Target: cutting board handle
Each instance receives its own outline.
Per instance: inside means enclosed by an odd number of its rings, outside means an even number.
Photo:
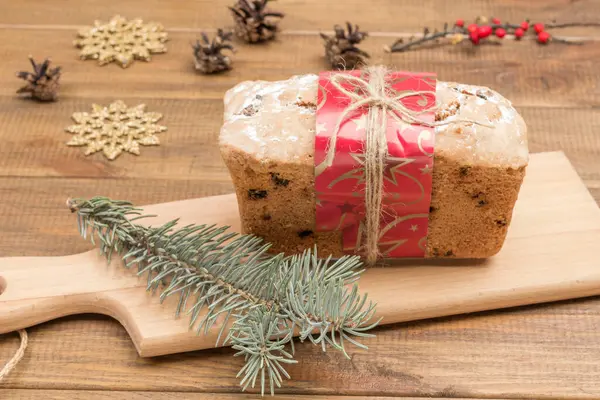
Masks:
[[[5,290],[7,285],[7,284],[6,280],[1,276],[0,277],[0,297]]]
[[[94,251],[76,255],[63,257],[34,257],[0,258],[0,333],[5,333],[32,326],[50,320],[68,315],[84,313],[98,313],[112,316],[122,321],[126,316],[126,310],[115,303],[110,291],[139,286],[138,279],[119,267],[107,265],[105,260]]]

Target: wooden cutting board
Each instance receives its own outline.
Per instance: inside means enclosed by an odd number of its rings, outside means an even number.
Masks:
[[[542,153],[532,155],[505,245],[498,255],[484,262],[459,261],[406,263],[367,270],[360,281],[360,289],[378,303],[378,312],[385,324],[587,296],[600,294],[600,210],[563,153]],[[208,336],[197,336],[188,329],[188,317],[174,318],[175,298],[159,305],[157,297],[146,293],[144,280],[123,269],[118,261],[109,266],[95,249],[86,253],[61,257],[34,257],[0,258],[0,333],[5,333],[67,315],[82,313],[100,313],[114,317],[125,326],[141,356],[153,356],[214,347],[218,326]],[[214,223],[232,226],[233,230],[239,230],[238,210],[234,194],[147,206],[144,211],[160,215],[151,222],[155,225],[180,216],[182,223]],[[73,217],[73,230],[77,225]]]

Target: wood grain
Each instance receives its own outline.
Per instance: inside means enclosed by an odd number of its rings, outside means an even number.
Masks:
[[[151,392],[96,391],[88,390],[84,391],[68,390],[46,390],[0,389],[0,398],[6,399],[15,398],[23,400],[36,400],[40,399],[49,400],[103,400],[107,399],[114,400],[151,400],[155,399],[168,400],[238,400],[257,399],[257,396],[252,394],[226,394],[206,393],[198,394],[169,392],[165,393]],[[268,397],[273,400],[290,400],[294,399],[305,400],[355,400],[354,396],[345,396],[283,395]],[[366,396],[361,396],[362,399],[371,400],[388,400],[397,399],[397,397]],[[402,397],[406,400],[417,400],[422,399],[415,397]],[[450,400],[450,398],[436,398],[440,400]],[[458,398],[454,398],[451,400],[465,400]]]
[[[280,394],[319,394],[439,397],[564,398],[600,398],[600,389],[597,384],[600,352],[600,300],[595,299],[517,309],[500,313],[487,313],[390,326],[377,329],[377,338],[368,341],[369,350],[355,352],[350,361],[337,352],[323,353],[311,344],[300,344],[297,349],[300,363],[289,369],[292,378]],[[233,351],[225,348],[147,359],[138,358],[127,334],[116,321],[100,316],[59,319],[30,330],[30,346],[25,358],[4,384],[7,388],[102,390],[125,390],[238,393],[239,389],[235,376],[243,361],[232,357]],[[18,346],[17,335],[10,335],[0,342],[0,361],[8,358]]]
[[[360,1],[281,0],[273,5],[288,14],[282,25],[284,32],[278,42],[259,47],[240,46],[232,73],[207,78],[193,73],[189,45],[200,29],[231,25],[225,6],[234,0],[129,1],[107,0],[74,1],[0,0],[0,159],[0,256],[68,254],[90,248],[75,235],[71,216],[63,211],[65,196],[103,194],[147,204],[231,192],[231,184],[216,152],[215,137],[220,124],[221,94],[243,79],[276,79],[323,69],[321,42],[316,34],[348,19],[373,33],[364,46],[378,61],[401,68],[438,71],[440,78],[491,86],[512,100],[528,122],[531,151],[564,150],[596,199],[600,201],[600,142],[598,46],[595,41],[582,47],[538,46],[532,43],[506,43],[502,46],[482,46],[472,53],[459,48],[434,49],[390,56],[382,55],[381,46],[400,34],[420,31],[424,25],[439,27],[443,22],[489,14],[513,21],[525,18],[600,21],[598,0],[547,0],[543,1],[491,0],[386,0]],[[436,397],[569,398],[600,398],[600,300],[594,299],[381,328],[368,353],[355,354],[350,361],[331,353],[323,354],[309,345],[300,346],[301,366],[292,368],[293,381],[287,383],[288,397],[302,393],[308,398],[328,394]],[[148,360],[139,359],[125,331],[113,320],[93,316],[65,319],[31,329],[31,344],[25,359],[0,390],[0,398],[135,398],[203,398],[207,395],[241,399],[234,375],[242,363],[227,350],[214,350]],[[163,147],[142,149],[142,157],[127,156],[109,164],[100,157],[84,158],[78,149],[62,147],[71,112],[85,110],[92,103],[118,99],[143,102],[163,113],[170,130],[163,136]],[[71,43],[76,27],[117,14],[161,21],[170,32],[169,53],[156,56],[151,64],[138,63],[126,71],[112,65],[98,69],[93,62],[80,62]],[[50,105],[15,100],[14,92],[20,85],[13,72],[27,68],[26,55],[51,56],[65,68],[61,102]],[[0,342],[0,363],[12,355],[18,346],[17,335],[2,335]],[[565,33],[598,39],[598,29],[573,29]]]
[[[507,238],[501,252],[485,262],[471,263],[460,260],[438,263],[430,262],[424,263],[406,262],[394,267],[368,269],[359,280],[359,290],[377,304],[376,318],[382,318],[384,324],[574,298],[600,294],[600,274],[597,269],[597,255],[592,244],[600,242],[600,210],[562,153],[541,153],[532,155]],[[194,330],[189,329],[188,318],[174,319],[177,297],[170,297],[163,304],[145,292],[146,280],[124,269],[118,261],[107,267],[105,259],[95,251],[85,253],[56,257],[0,258],[0,279],[6,289],[0,298],[0,333],[15,331],[66,315],[96,312],[114,317],[127,329],[140,355],[147,357],[215,347],[222,324],[219,320],[207,334],[198,336]],[[240,232],[236,195],[232,194],[146,206],[145,213],[158,216],[144,223],[156,226],[179,217],[181,225],[200,224],[231,226],[232,231]],[[571,203],[571,208],[564,210],[564,203]],[[567,271],[564,267],[565,263],[571,264]]]
[[[70,47],[71,32],[59,31],[53,36],[52,53],[65,69],[60,103],[42,104],[17,99],[14,90],[20,85],[13,75],[14,71],[25,67],[26,53],[48,53],[46,37],[50,31],[41,36],[34,30],[0,30],[0,38],[6,44],[0,54],[7,61],[0,64],[0,118],[4,138],[0,147],[0,176],[114,178],[193,179],[227,181],[228,175],[217,151],[216,140],[221,122],[222,94],[237,82],[246,79],[282,79],[296,73],[318,72],[323,67],[319,37],[292,37],[269,46],[268,50],[253,48],[238,53],[240,65],[229,74],[213,77],[196,76],[192,71],[188,43],[184,34],[176,34],[169,54],[157,56],[151,64],[138,63],[126,71],[114,65],[99,68],[92,62],[82,62],[76,59],[76,50]],[[564,46],[540,47],[531,43],[510,44],[497,48],[481,48],[478,54],[469,55],[458,49],[440,49],[387,57],[404,61],[403,69],[436,69],[442,79],[467,82],[491,86],[511,99],[528,122],[531,151],[564,150],[593,189],[598,186],[598,164],[590,162],[599,156],[600,136],[589,133],[600,129],[599,92],[595,86],[597,73],[593,57],[600,58],[600,43],[593,42],[581,48]],[[121,97],[131,104],[146,103],[149,109],[164,113],[163,123],[170,129],[161,135],[162,145],[156,148],[142,147],[142,156],[123,155],[117,162],[106,161],[100,154],[84,157],[81,149],[66,147],[64,143],[70,136],[62,130],[72,123],[70,116],[73,112],[89,110],[91,103],[106,104]],[[530,55],[543,59],[540,63],[528,62]],[[372,38],[379,43],[377,47],[383,44],[382,38]],[[289,57],[290,52],[299,56]],[[162,168],[153,168],[158,163]]]
[[[80,61],[77,49],[73,47],[74,32],[70,30],[37,29],[33,30],[0,29],[0,56],[4,61],[0,66],[0,95],[6,95],[14,107],[24,107],[23,112],[30,112],[34,109],[50,110],[65,107],[65,102],[78,102],[77,107],[87,107],[86,103],[114,98],[131,99],[175,99],[182,100],[215,99],[220,103],[225,91],[245,79],[268,80],[288,79],[292,75],[318,72],[328,68],[324,60],[322,40],[317,34],[287,36],[263,46],[237,45],[238,52],[233,55],[234,69],[227,73],[215,76],[203,76],[194,71],[190,43],[198,38],[198,32],[171,32],[167,53],[154,56],[150,63],[137,62],[125,70],[115,64],[99,67],[94,60]],[[600,41],[590,41],[581,46],[554,45],[541,46],[531,41],[517,42],[511,41],[499,46],[488,45],[475,48],[468,44],[394,54],[384,53],[383,46],[394,42],[394,37],[370,37],[360,46],[371,54],[373,64],[382,63],[397,69],[437,72],[439,79],[488,86],[499,91],[518,107],[531,106],[572,107],[592,108],[600,106],[600,92],[596,86],[596,60],[600,59]],[[27,57],[29,53],[38,58],[49,57],[64,68],[60,93],[61,101],[56,104],[28,104],[14,102],[15,92],[21,83],[13,76],[16,71],[29,68]],[[65,118],[71,114],[61,110]],[[10,107],[6,100],[1,107]]]
[[[595,0],[550,0],[529,2],[510,0],[464,0],[460,1],[444,0],[373,0],[366,2],[362,0],[281,0],[272,5],[274,9],[283,11],[287,15],[282,24],[284,30],[298,31],[331,29],[334,24],[349,20],[360,25],[369,31],[420,32],[424,26],[441,27],[444,22],[454,22],[457,18],[472,19],[480,15],[493,16],[514,22],[530,18],[542,21],[557,19],[561,21],[583,20],[596,21],[600,20],[600,11]],[[72,27],[92,24],[95,19],[106,20],[115,14],[121,14],[130,18],[138,17],[159,21],[169,28],[180,28],[197,29],[211,27],[231,26],[232,20],[226,6],[233,4],[235,0],[196,0],[178,1],[176,6],[172,3],[159,0],[146,0],[142,5],[138,2],[122,2],[118,0],[87,0],[84,7],[76,0],[62,0],[59,7],[55,3],[36,0],[26,0],[18,2],[3,0],[0,22],[11,25],[47,25]],[[574,33],[594,33],[589,30],[579,30]]]
[[[506,325],[502,315],[486,314],[482,328],[480,318],[465,317],[377,330],[377,338],[366,341],[371,350],[354,352],[352,360],[348,361],[333,353],[321,354],[309,345],[302,345],[297,354],[304,367],[294,366],[292,372],[295,379],[286,386],[291,393],[340,394],[422,395],[438,396],[451,394],[461,396],[507,396],[505,384],[513,387],[512,396],[530,395],[534,397],[544,393],[550,381],[553,392],[566,397],[578,397],[584,392],[598,395],[594,388],[596,364],[584,361],[600,352],[600,341],[595,341],[596,327],[600,325],[600,315],[595,306],[567,316],[551,314],[553,307],[539,313],[533,309],[510,313],[516,319]],[[123,388],[125,381],[127,390],[146,390],[235,391],[234,371],[240,365],[234,358],[223,364],[223,358],[231,355],[232,351],[227,349],[192,353],[135,361],[133,370],[129,370],[132,347],[118,325],[105,332],[104,319],[91,317],[87,320],[64,319],[33,330],[28,357],[7,382],[8,387],[29,387],[63,389]],[[16,337],[0,345],[0,359],[8,358],[16,345]],[[534,386],[524,384],[524,370],[535,374],[537,380]],[[570,326],[583,315],[593,327]],[[568,331],[570,346],[581,346],[579,352],[561,342]],[[542,371],[536,369],[543,354],[544,363],[552,367]],[[28,361],[40,350],[47,360]],[[79,326],[81,337],[72,336],[72,324]],[[90,384],[89,370],[101,371]],[[569,382],[575,375],[582,386],[573,387]],[[576,363],[577,369],[563,377],[564,370],[575,367],[570,363]],[[407,327],[414,327],[413,337],[405,337]],[[40,331],[44,338],[40,344],[35,333]],[[27,374],[18,374],[20,368],[27,368]],[[556,381],[555,371],[560,371],[560,381]],[[577,337],[572,336],[578,329],[584,329]],[[472,384],[474,374],[478,375],[477,384]],[[169,378],[158,381],[155,374]],[[463,321],[458,325],[447,325],[453,321]],[[456,365],[466,365],[470,367],[456,369]],[[439,335],[429,340],[432,331]],[[44,367],[48,363],[55,363],[53,368]],[[63,340],[58,348],[54,340]],[[537,320],[530,318],[531,313],[537,315]],[[516,376],[513,368],[521,368]],[[542,379],[548,372],[552,378]]]
[[[221,194],[232,190],[228,172],[221,159],[216,142],[220,123],[221,102],[216,100],[199,100],[139,99],[148,104],[148,110],[160,110],[165,114],[164,123],[170,130],[161,134],[162,145],[158,147],[142,147],[140,157],[124,154],[115,162],[108,161],[100,154],[84,157],[82,149],[64,145],[70,135],[61,130],[70,124],[69,113],[89,108],[88,101],[64,100],[41,113],[32,103],[10,100],[0,96],[0,107],[5,104],[5,111],[0,116],[4,138],[0,151],[0,192],[4,197],[4,204],[20,203],[24,196],[31,198],[32,194],[48,196],[68,195],[77,196],[82,190],[89,195],[104,193],[134,199],[146,204],[180,199],[192,194]],[[600,199],[600,136],[593,133],[600,131],[600,111],[571,108],[522,107],[518,108],[528,124],[530,151],[564,151],[586,183],[598,202]],[[49,202],[59,208],[65,200],[48,198]],[[80,181],[87,178],[98,179],[102,182]],[[4,220],[8,227],[15,225],[14,221]],[[147,185],[153,190],[137,192]],[[74,180],[61,182],[60,177]],[[19,215],[11,214],[6,218],[13,218]],[[39,205],[29,204],[32,210]],[[147,184],[137,179],[148,179]],[[29,179],[12,179],[18,176]],[[98,184],[97,192],[91,189]],[[78,192],[77,186],[85,188]]]
[[[0,179],[0,216],[0,256],[17,256],[60,255],[76,253],[90,249],[90,245],[81,240],[77,235],[73,217],[65,207],[65,203],[68,197],[87,197],[99,195],[130,200],[138,204],[146,204],[231,193],[233,188],[230,182],[206,181],[191,178],[187,180],[101,178],[97,179],[8,177]]]

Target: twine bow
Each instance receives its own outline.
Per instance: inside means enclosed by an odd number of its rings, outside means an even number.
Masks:
[[[338,135],[342,126],[346,121],[357,110],[368,107],[364,156],[365,184],[365,240],[364,251],[367,264],[372,265],[376,262],[380,254],[378,244],[380,237],[380,219],[382,212],[383,184],[383,176],[388,150],[386,134],[389,116],[398,121],[402,121],[412,125],[420,125],[432,128],[438,126],[459,122],[463,122],[492,127],[472,120],[459,120],[431,122],[419,117],[424,113],[431,112],[436,105],[420,111],[411,110],[401,101],[408,97],[432,94],[432,91],[407,91],[396,93],[389,89],[386,80],[389,70],[382,66],[374,66],[367,69],[367,79],[343,73],[331,75],[330,84],[351,100],[349,105],[341,112],[328,144],[324,161],[315,167],[316,177],[324,172],[327,168],[332,166],[335,156]],[[346,89],[351,86],[352,90]]]

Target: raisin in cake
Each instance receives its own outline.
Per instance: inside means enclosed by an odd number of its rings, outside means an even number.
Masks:
[[[318,75],[305,75],[278,82],[252,81],[243,82],[228,91],[225,96],[224,124],[220,134],[220,149],[235,185],[243,231],[260,236],[273,244],[273,251],[296,253],[317,244],[321,253],[343,254],[341,232],[315,232],[314,147]],[[427,240],[426,257],[486,258],[498,252],[503,244],[528,161],[526,124],[507,99],[488,88],[438,81],[436,92],[440,106],[436,114],[437,121],[474,120],[494,128],[460,122],[437,126],[432,179],[433,183]]]

